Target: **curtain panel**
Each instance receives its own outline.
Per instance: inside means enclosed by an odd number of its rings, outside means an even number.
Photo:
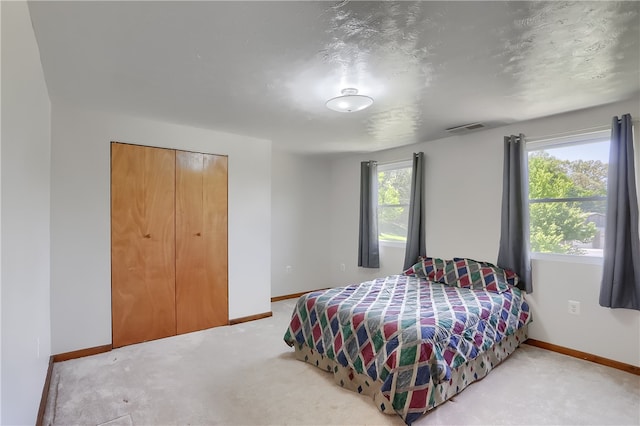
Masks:
[[[404,265],[403,269],[406,270],[416,263],[419,256],[426,256],[425,236],[424,201],[423,189],[424,175],[424,156],[423,152],[413,154],[412,176],[410,197],[408,227],[405,255]]]
[[[369,268],[379,268],[379,250],[378,229],[377,206],[378,202],[377,165],[375,161],[361,162],[360,208],[359,234],[358,266]]]
[[[497,264],[501,267],[510,269],[516,272],[520,278],[518,287],[529,293],[533,292],[531,272],[531,264],[529,250],[529,221],[528,198],[528,185],[526,151],[524,144],[524,134],[517,136],[513,135],[504,137],[503,186],[501,217],[501,229],[499,249]]]
[[[621,119],[613,118],[611,135],[607,195],[607,212],[605,228],[605,240],[603,274],[599,302],[601,306],[613,308],[623,308],[640,310],[640,239],[638,229],[639,211],[635,179],[633,136],[633,126],[630,114],[624,114]]]

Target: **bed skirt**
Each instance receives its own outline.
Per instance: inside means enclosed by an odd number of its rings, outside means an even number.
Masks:
[[[480,354],[474,359],[452,370],[450,380],[430,387],[426,405],[424,413],[443,403],[461,391],[472,383],[483,378],[496,366],[511,354],[522,343],[527,339],[527,326],[525,325],[515,333],[506,337],[488,350]],[[365,374],[358,373],[350,367],[344,367],[333,360],[304,344],[294,344],[296,359],[306,362],[326,371],[333,373],[335,383],[346,389],[371,397],[380,411],[387,414],[397,414],[390,402],[380,391],[381,382],[373,380]]]

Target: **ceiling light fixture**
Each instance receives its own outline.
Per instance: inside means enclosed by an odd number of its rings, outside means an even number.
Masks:
[[[370,96],[358,95],[358,90],[354,88],[346,88],[341,91],[342,95],[328,100],[326,103],[327,108],[339,112],[353,112],[362,110],[372,105],[374,100]]]

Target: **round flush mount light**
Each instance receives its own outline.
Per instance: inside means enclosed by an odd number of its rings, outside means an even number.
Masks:
[[[354,88],[346,88],[341,91],[342,95],[328,100],[326,103],[327,108],[339,112],[353,112],[362,110],[372,105],[374,100],[370,96],[358,95],[358,90]]]

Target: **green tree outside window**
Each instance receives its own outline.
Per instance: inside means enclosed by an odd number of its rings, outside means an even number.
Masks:
[[[530,203],[530,235],[531,251],[567,254],[584,254],[584,250],[578,247],[576,243],[588,243],[594,240],[598,232],[595,222],[586,220],[591,216],[597,214],[603,215],[606,211],[606,203],[601,200],[575,200],[584,197],[605,197],[606,193],[607,164],[596,160],[561,160],[544,151],[534,151],[529,154],[529,200],[539,200]],[[572,199],[564,202],[563,199]]]
[[[408,223],[408,209],[410,196],[411,174],[411,168],[397,168],[378,172],[378,207],[379,237],[380,240],[406,242]]]

